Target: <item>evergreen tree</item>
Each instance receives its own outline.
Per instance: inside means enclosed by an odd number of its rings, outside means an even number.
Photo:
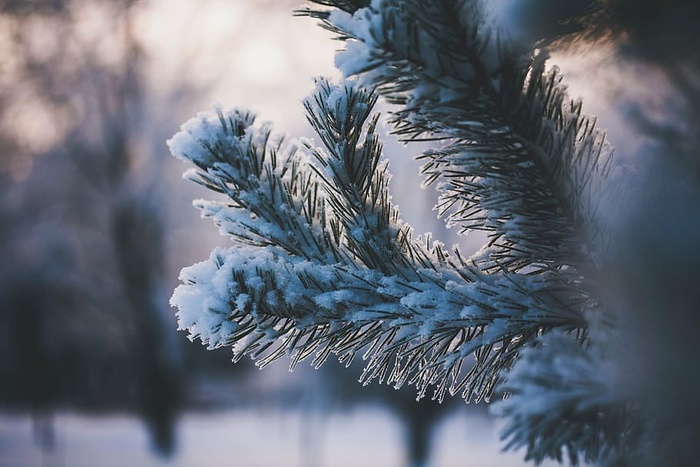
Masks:
[[[195,205],[235,242],[231,248],[214,250],[209,260],[184,269],[171,303],[178,308],[179,327],[212,348],[232,346],[235,361],[248,354],[262,367],[283,356],[291,357],[291,367],[309,356],[317,367],[332,354],[349,365],[358,354],[367,362],[361,381],[416,386],[419,398],[458,395],[468,401],[488,401],[495,392],[505,397],[496,410],[508,420],[504,434],[509,448],[527,448],[526,459],[610,463],[636,458],[650,439],[638,401],[615,386],[615,316],[602,284],[618,246],[604,214],[620,196],[619,183],[611,181],[612,149],[593,117],[583,114],[581,102],[568,97],[557,67],[548,67],[548,45],[579,28],[582,16],[597,14],[602,5],[592,1],[572,2],[570,8],[551,9],[544,28],[538,21],[523,22],[516,34],[500,27],[487,3],[476,0],[318,0],[298,13],[315,18],[345,45],[335,61],[346,79],[338,85],[319,77],[314,93],[304,101],[307,118],[321,142],[290,140],[257,121],[254,113],[244,109],[214,109],[188,121],[168,143],[173,154],[194,164],[186,177],[228,198],[224,201],[197,201]],[[428,235],[418,236],[401,219],[388,194],[389,173],[376,127],[379,116],[373,110],[379,97],[393,105],[389,120],[395,134],[407,142],[434,141],[434,147],[420,154],[426,182],[440,190],[439,214],[462,232],[485,231],[489,240],[479,252],[468,257],[457,248],[449,250]]]

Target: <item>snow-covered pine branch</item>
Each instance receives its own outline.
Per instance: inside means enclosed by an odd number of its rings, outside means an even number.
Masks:
[[[622,399],[611,385],[616,379],[614,362],[603,353],[600,345],[588,348],[558,332],[551,332],[541,338],[538,346],[525,349],[519,357],[518,364],[509,372],[505,386],[509,392],[509,397],[495,405],[495,412],[508,420],[501,436],[508,441],[504,449],[515,449],[526,448],[525,460],[531,460],[538,464],[549,458],[576,466],[582,461],[593,464],[604,464],[610,462],[631,444],[629,438],[639,436],[635,432],[636,414],[631,405]]]
[[[335,4],[341,9],[301,11],[322,20],[325,26],[347,42],[335,61],[345,76],[357,76],[363,86],[374,88],[390,102],[400,107],[391,115],[396,133],[408,141],[427,139],[446,141],[442,147],[424,152],[426,183],[437,182],[442,195],[439,207],[449,223],[460,226],[461,230],[488,230],[492,247],[486,260],[497,262],[493,267],[521,270],[594,267],[606,245],[606,235],[599,219],[599,189],[609,167],[612,153],[603,133],[595,128],[595,119],[581,114],[581,103],[568,98],[557,68],[545,71],[546,49],[524,49],[507,41],[487,13],[487,8],[478,0],[441,0],[436,2],[376,0],[350,12],[346,2],[314,2],[326,5]]]
[[[188,122],[170,142],[172,153],[198,166],[187,177],[230,198],[225,202],[196,202],[235,242],[231,249],[216,249],[209,260],[185,269],[171,303],[178,307],[179,326],[211,347],[232,345],[236,360],[248,354],[262,366],[288,354],[293,365],[310,356],[318,367],[333,353],[348,364],[359,352],[368,361],[362,381],[377,379],[396,385],[415,384],[421,398],[432,385],[435,399],[458,393],[467,400],[488,398],[513,364],[504,389],[513,394],[501,411],[511,419],[507,434],[513,447],[527,446],[530,459],[560,458],[565,445],[571,461],[605,455],[620,446],[626,408],[590,369],[606,365],[603,352],[593,352],[586,318],[604,313],[593,278],[607,245],[607,232],[599,218],[600,194],[610,163],[612,152],[592,118],[581,114],[581,103],[568,98],[557,69],[546,70],[547,50],[513,45],[492,25],[482,2],[466,0],[373,0],[316,0],[324,9],[306,9],[299,13],[317,18],[346,43],[336,62],[345,75],[358,77],[337,86],[319,78],[315,93],[305,101],[306,115],[324,147],[290,142],[255,122],[251,112],[214,110]],[[387,192],[388,176],[372,110],[378,96],[397,106],[391,117],[396,133],[406,140],[435,140],[436,147],[422,154],[427,183],[436,183],[442,194],[438,209],[463,230],[486,230],[491,240],[476,256],[465,260],[458,249],[448,255],[439,243],[412,237],[412,229],[400,220]],[[534,390],[551,403],[551,418],[545,404],[528,404]],[[552,431],[561,420],[573,422],[554,437]],[[569,385],[560,385],[564,367],[569,367]]]
[[[581,102],[568,98],[557,67],[546,70],[547,49],[510,42],[489,17],[485,2],[465,0],[416,1],[376,0],[352,7],[336,4],[337,10],[307,9],[301,13],[317,18],[346,43],[335,62],[346,76],[357,76],[362,85],[373,88],[397,107],[391,118],[396,133],[406,141],[435,140],[443,144],[422,154],[427,184],[436,183],[442,195],[438,208],[450,224],[458,225],[462,231],[486,230],[491,242],[472,259],[484,273],[499,274],[508,271],[524,274],[545,274],[550,286],[589,313],[603,314],[595,280],[610,239],[599,211],[605,200],[605,183],[613,154],[594,118],[583,115]],[[502,389],[513,393],[502,410],[510,422],[505,434],[511,447],[527,446],[528,457],[539,462],[547,456],[560,460],[565,446],[569,461],[576,463],[581,453],[586,460],[598,459],[619,448],[628,432],[623,423],[627,415],[625,402],[587,370],[608,364],[602,353],[595,350],[588,339],[561,347],[533,337],[534,357],[522,359]],[[571,366],[571,385],[562,386],[560,367]],[[533,410],[532,392],[551,402]],[[584,405],[582,399],[594,392],[596,404]],[[563,422],[571,428],[553,432]],[[590,366],[577,365],[584,355]],[[332,7],[335,1],[313,2]]]
[[[335,262],[337,237],[327,225],[323,197],[319,195],[319,182],[308,169],[308,159],[298,151],[298,144],[286,142],[282,135],[273,135],[269,124],[254,126],[255,116],[252,112],[236,109],[225,113],[217,107],[213,112],[200,114],[183,125],[182,130],[167,142],[173,154],[194,164],[198,168],[187,171],[185,176],[207,188],[227,196],[230,200],[224,203],[199,200],[195,203],[205,216],[213,218],[220,227],[222,235],[231,235],[241,243],[260,247],[273,244],[290,254],[325,261]]]
[[[294,144],[272,135],[268,125],[255,125],[252,113],[243,110],[205,112],[186,124],[169,142],[172,153],[197,165],[186,176],[215,191],[228,195],[229,201],[195,203],[237,243],[230,250],[216,249],[209,260],[185,269],[171,303],[178,307],[179,325],[211,347],[232,345],[237,359],[248,353],[262,365],[289,354],[293,363],[314,354],[318,366],[332,353],[349,362],[361,350],[369,361],[362,380],[380,379],[396,385],[417,384],[421,396],[430,385],[437,385],[435,397],[442,398],[446,392],[460,393],[467,399],[489,397],[502,369],[510,365],[520,347],[546,328],[559,327],[570,329],[584,325],[575,303],[563,307],[543,277],[512,274],[486,275],[458,256],[451,261],[439,245],[411,237],[411,229],[400,221],[388,198],[386,164],[380,162],[382,147],[375,132],[376,117],[370,116],[377,96],[347,83],[335,86],[320,78],[316,91],[305,103],[309,119],[325,146],[324,150],[306,143],[317,160],[316,166]]]

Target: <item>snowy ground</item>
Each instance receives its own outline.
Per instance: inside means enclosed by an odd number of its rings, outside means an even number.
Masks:
[[[56,416],[57,446],[52,454],[43,456],[33,440],[31,419],[26,415],[0,414],[0,467],[43,466],[88,467],[111,466],[159,467],[164,466],[200,467],[215,466],[268,467],[274,466],[297,467],[400,467],[404,463],[399,424],[389,413],[380,409],[368,408],[324,416],[303,411],[265,412],[242,410],[184,414],[178,426],[178,448],[173,460],[162,460],[151,452],[147,432],[139,420],[130,416],[115,415],[95,417],[67,413]],[[476,415],[457,415],[445,420],[438,428],[432,467],[513,467],[525,465],[520,454],[500,454],[497,438],[497,427],[493,421]]]

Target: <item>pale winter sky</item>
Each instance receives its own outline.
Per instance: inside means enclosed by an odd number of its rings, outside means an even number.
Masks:
[[[214,87],[200,103],[207,108],[216,102],[226,106],[245,106],[255,109],[263,119],[273,121],[276,126],[291,132],[305,127],[300,100],[313,88],[312,77],[320,75],[338,76],[333,65],[334,51],[339,44],[330,40],[330,34],[317,26],[313,19],[292,17],[292,11],[304,2],[298,1],[205,0],[194,2],[190,0],[158,0],[149,3],[141,23],[141,31],[153,46],[153,51],[158,57],[154,79],[164,84],[171,84],[182,78],[185,71],[201,84],[210,84]]]

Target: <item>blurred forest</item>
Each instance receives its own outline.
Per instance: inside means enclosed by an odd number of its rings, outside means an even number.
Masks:
[[[297,376],[280,381],[253,378],[249,361],[232,365],[228,348],[210,352],[176,331],[174,312],[167,303],[181,267],[205,258],[213,244],[225,242],[190,204],[197,191],[180,181],[181,166],[169,156],[164,141],[219,88],[250,79],[254,98],[258,96],[263,108],[276,106],[275,96],[293,89],[299,102],[305,93],[289,76],[263,76],[291,70],[310,88],[312,75],[328,70],[304,69],[303,49],[281,57],[262,47],[242,51],[244,61],[260,70],[239,69],[235,55],[227,68],[211,62],[230,60],[229,43],[253,33],[241,18],[265,11],[273,29],[276,16],[291,24],[291,10],[298,2],[283,1],[229,2],[231,28],[220,17],[218,30],[210,11],[227,11],[223,1],[178,2],[184,13],[201,26],[186,33],[168,25],[167,2],[124,0],[14,0],[0,3],[0,256],[0,411],[31,413],[38,447],[50,452],[57,441],[52,415],[65,410],[93,413],[127,412],[139,415],[149,429],[154,450],[167,457],[176,450],[175,426],[182,411],[231,406],[294,406],[300,399],[311,406],[337,409],[365,402],[388,404],[405,426],[411,457],[423,461],[428,455],[431,428],[453,404],[423,403],[415,410],[413,390],[363,389],[355,382],[360,373],[328,368],[334,377]],[[198,43],[209,26],[221,36]],[[300,396],[311,387],[330,381],[320,389],[313,389],[313,400]],[[303,120],[297,118],[295,130],[302,131]],[[314,23],[305,21],[305,28],[316,31]]]
[[[431,432],[442,416],[462,403],[453,401],[439,406],[427,400],[416,407],[412,388],[361,387],[355,381],[359,373],[328,365],[326,378],[302,369],[279,380],[254,374],[248,361],[232,365],[228,348],[209,352],[176,331],[174,312],[168,304],[180,268],[205,258],[213,245],[225,243],[190,205],[190,199],[203,193],[179,180],[182,167],[168,155],[164,142],[184,120],[209,104],[212,96],[225,97],[224,105],[250,105],[286,129],[305,134],[299,102],[314,75],[331,73],[333,44],[327,40],[323,50],[302,47],[276,52],[264,47],[245,49],[243,39],[262,24],[298,23],[317,34],[312,21],[292,19],[290,12],[300,2],[285,0],[171,2],[140,0],[0,0],[0,257],[0,410],[31,412],[40,448],[51,450],[55,437],[51,414],[63,410],[103,413],[122,411],[137,414],[149,428],[155,450],[167,456],[175,452],[175,424],[182,411],[234,405],[287,405],[311,399],[320,407],[333,409],[371,402],[390,408],[405,427],[407,455],[417,466],[428,458]],[[700,176],[700,102],[698,9],[687,2],[634,2],[619,0],[602,2],[610,7],[606,16],[598,16],[576,29],[576,41],[560,42],[556,54],[573,89],[595,96],[584,104],[601,114],[621,158],[637,170],[661,173],[677,183],[645,186],[640,211],[631,213],[624,228],[643,232],[623,255],[626,282],[613,284],[634,300],[620,308],[637,313],[629,342],[654,344],[637,348],[652,368],[626,377],[648,389],[647,397],[662,397],[677,380],[690,381],[681,398],[665,398],[665,421],[688,429],[687,404],[699,384],[697,374],[686,370],[687,356],[697,355],[692,339],[684,340],[700,299],[687,292],[697,280],[695,257],[677,246],[697,241]],[[413,182],[398,182],[396,200],[415,188]],[[659,309],[673,305],[674,320],[659,319]],[[236,13],[229,18],[212,12],[227,3]],[[540,29],[542,17],[532,13],[526,28]],[[249,84],[224,95],[215,92],[235,83]],[[421,231],[438,229],[433,218],[420,223]],[[179,8],[184,11],[178,23],[166,15]],[[548,1],[527,2],[536,14]],[[291,100],[289,112],[278,103],[286,93]],[[251,104],[231,100],[248,95]],[[684,229],[675,229],[679,217],[684,217]],[[629,274],[629,270],[654,271],[650,274]],[[251,23],[245,16],[262,15]],[[396,166],[395,176],[408,169]],[[657,253],[638,256],[640,250]]]
[[[172,234],[189,213],[174,217],[175,199],[168,191],[172,172],[160,143],[173,126],[172,115],[199,91],[184,80],[165,93],[152,93],[148,63],[151,58],[137,32],[141,4],[131,1],[49,1],[3,1],[0,32],[2,58],[0,133],[1,244],[4,265],[0,270],[0,334],[0,399],[6,408],[30,410],[43,429],[38,431],[43,448],[52,447],[51,412],[62,407],[83,410],[134,410],[148,423],[156,450],[167,454],[173,450],[173,423],[185,400],[187,383],[198,371],[183,371],[184,367],[206,370],[216,359],[201,359],[201,348],[181,345],[167,301],[174,277],[170,246]]]

